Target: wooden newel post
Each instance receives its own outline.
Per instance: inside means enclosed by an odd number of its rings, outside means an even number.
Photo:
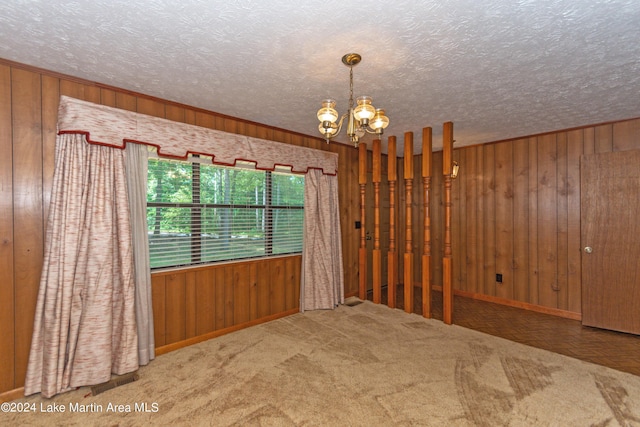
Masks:
[[[406,132],[404,140],[404,168],[405,190],[405,216],[406,220],[405,231],[404,275],[404,311],[411,314],[413,310],[413,253],[412,230],[412,208],[413,174],[413,132]]]
[[[366,201],[365,194],[367,179],[367,151],[366,144],[362,143],[358,145],[359,161],[359,175],[360,197],[360,236],[359,259],[359,290],[358,295],[361,300],[366,300],[367,295],[367,262],[366,241],[365,218],[365,203]]]
[[[387,280],[388,294],[387,303],[390,308],[395,308],[396,304],[396,297],[397,275],[398,270],[396,248],[396,231],[395,227],[396,215],[396,189],[397,173],[396,136],[390,136],[388,140],[388,169],[389,193],[389,239],[388,262],[387,272],[388,274]]]
[[[443,126],[443,164],[444,186],[445,219],[444,240],[443,275],[443,321],[447,324],[452,324],[453,304],[452,248],[451,228],[452,218],[452,179],[451,175],[453,166],[453,122],[445,122]]]
[[[430,211],[430,190],[432,170],[432,130],[430,126],[423,129],[422,148],[422,167],[423,189],[424,195],[423,199],[424,223],[424,237],[423,235],[424,248],[422,258],[422,313],[425,318],[431,318],[431,241],[430,226],[431,222]]]
[[[381,303],[382,271],[382,261],[380,245],[380,196],[381,166],[382,159],[381,150],[381,140],[376,138],[373,142],[373,179],[372,177],[374,192],[374,240],[372,272],[373,276],[373,302],[377,304]]]

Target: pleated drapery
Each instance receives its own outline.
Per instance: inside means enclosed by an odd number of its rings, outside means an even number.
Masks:
[[[33,334],[25,385],[25,395],[41,392],[45,398],[73,388],[101,383],[110,379],[112,373],[123,374],[138,369],[137,338],[134,303],[135,299],[133,254],[132,249],[128,200],[125,176],[125,150],[87,144],[84,135],[59,135],[56,144],[55,163],[52,196],[45,240],[44,262],[37,303]]]
[[[339,304],[344,303],[344,281],[338,195],[338,176],[325,175],[316,170],[310,170],[305,176],[303,253],[302,260],[300,310],[333,309]]]
[[[153,316],[152,295],[147,225],[147,197],[148,147],[140,144],[127,144],[126,151],[126,175],[130,209],[131,227],[135,272],[135,306],[138,342],[139,365],[146,365],[155,358],[155,346]]]
[[[73,388],[105,382],[114,374],[119,375],[133,371],[152,360],[155,356],[146,217],[146,145],[156,147],[159,157],[186,158],[191,154],[211,156],[213,163],[234,165],[237,161],[254,162],[257,169],[273,170],[278,166],[289,166],[293,172],[305,173],[305,230],[301,287],[301,310],[333,308],[344,300],[337,180],[338,155],[334,153],[233,134],[153,117],[62,96],[60,101],[55,166],[50,209],[45,240],[45,251],[25,387],[25,395],[41,392],[45,398]]]

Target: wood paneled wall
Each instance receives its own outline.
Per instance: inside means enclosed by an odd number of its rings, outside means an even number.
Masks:
[[[209,337],[216,331],[227,330],[259,320],[297,312],[299,308],[301,260],[301,255],[256,260],[247,262],[205,266],[188,270],[152,273],[155,345],[161,353],[164,349],[171,349],[173,344],[189,341],[194,342]]]
[[[452,234],[454,290],[460,294],[577,319],[581,317],[580,172],[580,156],[587,154],[640,149],[640,119],[627,120],[544,134],[518,139],[468,147],[454,148],[454,158],[460,165],[460,173],[452,184],[453,202]],[[431,185],[431,283],[436,290],[442,287],[442,265],[444,241],[444,186],[442,173],[433,173]],[[421,286],[422,270],[419,258],[423,251],[423,194],[421,185],[415,185],[412,192],[414,286]],[[397,247],[404,248],[405,209],[399,209],[396,224]],[[433,152],[433,170],[442,171],[443,152]],[[399,186],[396,206],[404,207],[406,198],[404,186]],[[398,158],[397,175],[400,182],[404,176],[404,159]],[[421,154],[414,161],[414,175],[421,175]],[[398,257],[398,277],[403,278],[403,261]],[[382,242],[382,250],[388,249],[388,239]],[[372,216],[373,207],[368,205],[366,214]],[[502,274],[502,283],[497,283],[496,274]],[[382,231],[388,230],[388,224],[383,221]],[[389,199],[383,201],[383,214]],[[382,185],[388,183],[384,174]]]
[[[58,103],[61,94],[96,103],[234,133],[339,153],[339,192],[346,295],[357,295],[358,259],[358,234],[353,225],[360,215],[359,207],[357,150],[350,146],[336,143],[327,144],[320,139],[237,119],[111,87],[69,77],[0,59],[0,393],[23,386],[29,351],[43,256],[44,230],[48,211],[54,164],[54,152]],[[298,284],[299,256],[275,262],[255,261],[216,268],[154,275],[154,308],[157,346],[165,346],[215,328],[226,328],[231,324],[284,312],[299,304],[292,286]],[[200,300],[200,294],[206,295],[215,292],[217,305],[223,297],[224,310],[209,311],[206,300]],[[265,283],[269,283],[269,297],[262,295],[266,290]],[[273,285],[282,279],[284,288]]]
[[[640,149],[640,119],[635,119],[472,147],[465,147],[455,150],[455,158],[460,164],[460,174],[454,183],[454,226],[458,231],[453,242],[454,254],[454,281],[457,290],[548,308],[570,317],[579,318],[581,312],[580,179],[580,155],[587,154]],[[502,274],[502,283],[496,282],[496,274]]]
[[[640,149],[640,118],[477,146],[454,149],[454,159],[460,163],[460,174],[453,184],[453,264],[455,289],[464,293],[519,305],[531,305],[558,315],[579,319],[581,311],[580,174],[580,155],[587,154]],[[434,184],[435,211],[442,211],[441,184]],[[443,222],[433,219],[434,228],[439,228]],[[435,273],[433,279],[439,285],[441,274]],[[502,274],[502,283],[496,282],[496,274]]]

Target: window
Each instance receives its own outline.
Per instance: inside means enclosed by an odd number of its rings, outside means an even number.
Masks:
[[[211,262],[298,253],[302,251],[304,176],[287,173],[263,171],[237,167],[225,167],[197,162],[176,161],[150,158],[149,162],[147,196],[147,217],[151,267],[155,268],[202,264]]]

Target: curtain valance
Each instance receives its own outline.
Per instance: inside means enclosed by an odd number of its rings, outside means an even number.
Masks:
[[[65,96],[61,96],[58,118],[58,130],[59,134],[72,133],[83,133],[89,143],[124,148],[127,142],[141,143],[157,147],[158,156],[185,159],[191,154],[196,154],[212,156],[214,164],[233,165],[238,161],[253,161],[258,169],[272,170],[277,166],[291,167],[293,172],[304,173],[312,169],[322,170],[324,174],[333,175],[337,173],[338,157],[336,153],[302,147],[210,129],[92,103]]]

